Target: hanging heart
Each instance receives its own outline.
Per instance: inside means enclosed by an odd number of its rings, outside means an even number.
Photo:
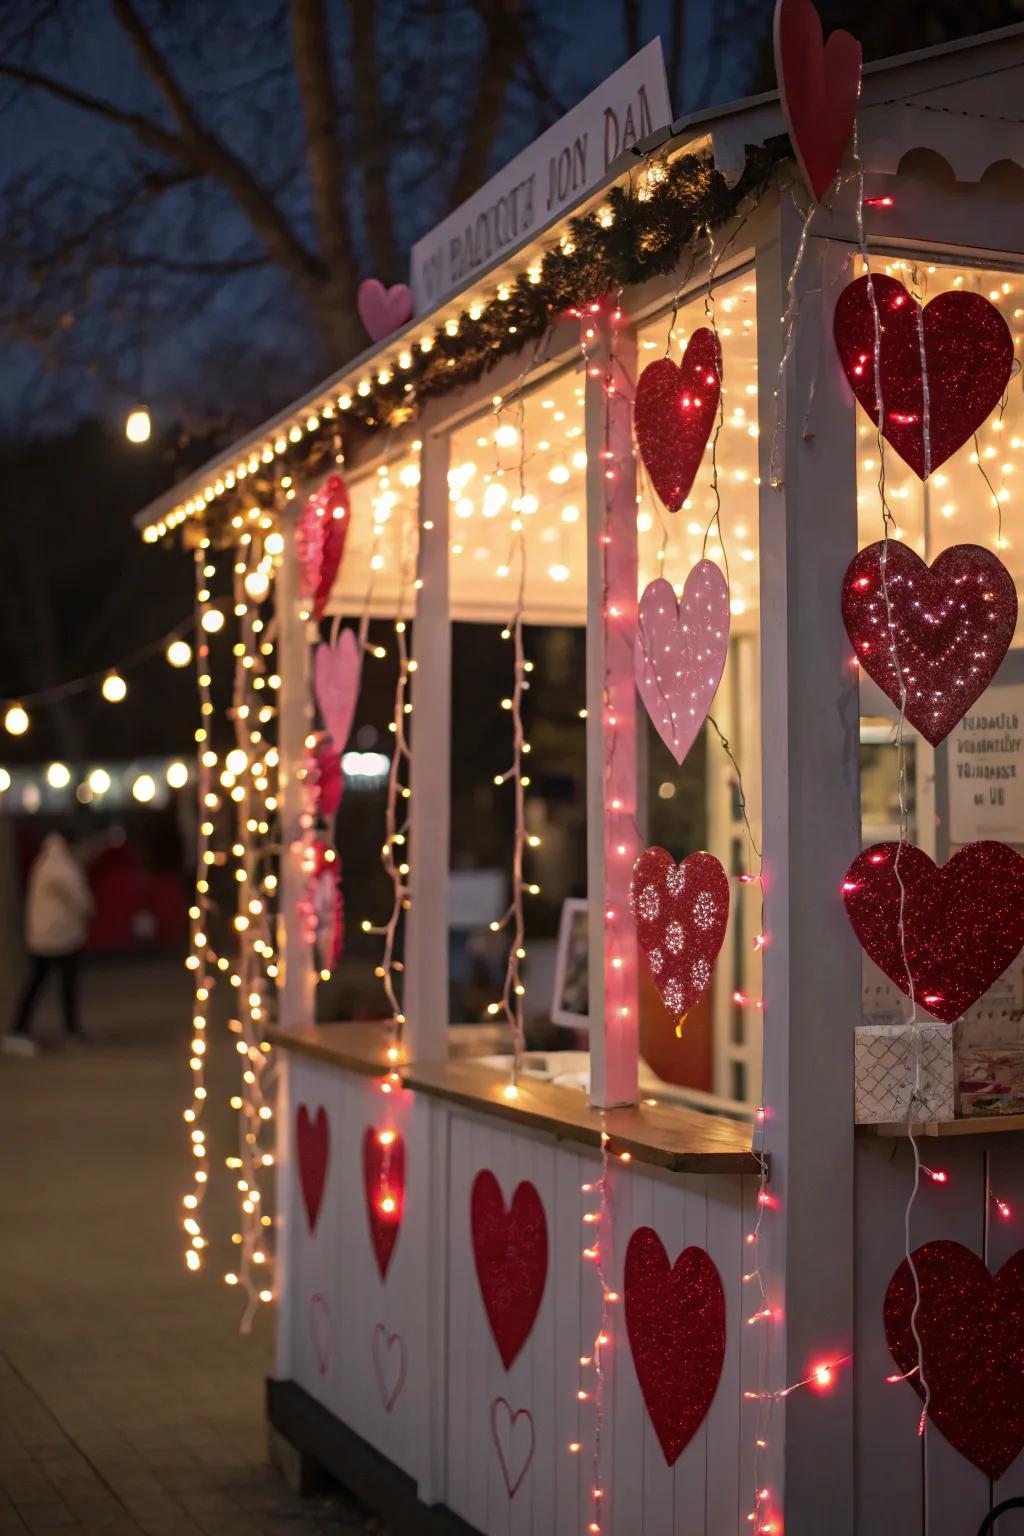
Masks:
[[[724,1361],[726,1338],[725,1299],[719,1271],[706,1251],[694,1245],[681,1251],[673,1266],[659,1237],[651,1227],[635,1229],[626,1249],[623,1286],[627,1334],[642,1395],[668,1465],[672,1466],[704,1420],[716,1392]]]
[[[634,407],[634,428],[639,451],[656,493],[670,512],[678,511],[691,489],[718,411],[721,383],[721,358],[716,338],[712,330],[702,327],[692,333],[679,366],[667,357],[648,364],[641,374],[636,389]]]
[[[360,318],[371,340],[377,342],[397,331],[410,319],[413,313],[413,303],[411,291],[406,284],[396,284],[386,288],[378,279],[370,278],[360,283],[357,293],[357,307]]]
[[[630,901],[636,924],[638,943],[665,1004],[677,1019],[685,1015],[710,984],[713,966],[725,938],[730,898],[728,879],[718,858],[705,851],[692,853],[677,865],[669,853],[659,847],[644,850],[634,865]]]
[[[1018,1250],[993,1276],[977,1253],[957,1242],[941,1240],[920,1246],[912,1255],[920,1289],[920,1302],[914,1322],[921,1341],[929,1420],[952,1446],[994,1481],[1002,1477],[1024,1447],[1024,1249]],[[916,1297],[913,1273],[904,1259],[889,1282],[884,1303],[885,1335],[894,1360],[917,1395],[924,1398],[912,1321]]]
[[[343,555],[350,521],[350,506],[347,488],[341,475],[330,475],[318,490],[308,497],[297,527],[297,546],[302,591],[311,604],[313,617],[317,622],[321,619]]]
[[[1024,946],[1024,858],[1007,845],[993,841],[979,841],[962,847],[944,866],[936,866],[925,852],[910,844],[881,843],[864,850],[849,867],[842,888],[850,923],[867,955],[909,997],[912,984],[916,1001],[941,1021],[953,1023],[1000,977]]]
[[[340,754],[345,750],[359,694],[361,675],[362,654],[356,630],[343,627],[333,644],[323,643],[317,645],[314,662],[314,689],[322,720],[336,751]]]
[[[1008,383],[1013,363],[1013,342],[1008,326],[997,308],[981,294],[959,290],[941,293],[921,308],[901,282],[885,274],[864,275],[846,286],[835,308],[834,335],[841,363],[854,394],[873,422],[878,423],[874,353],[876,328],[868,284],[873,284],[881,331],[879,366],[883,412],[882,435],[922,480],[937,468],[974,434],[997,405]],[[925,460],[925,376],[928,390],[927,414],[928,464]],[[922,373],[922,342],[925,366]]]
[[[512,1365],[531,1331],[543,1297],[548,1270],[548,1242],[545,1210],[535,1186],[527,1180],[519,1183],[507,1210],[498,1180],[490,1170],[481,1170],[474,1179],[471,1195],[471,1232],[477,1278],[493,1336],[506,1371]]]
[[[331,743],[320,742],[313,756],[312,769],[316,784],[318,816],[320,820],[330,827],[340,805],[343,787],[343,778],[338,751],[333,747],[333,738]]]
[[[310,1232],[315,1230],[322,1202],[329,1158],[330,1134],[327,1112],[323,1105],[318,1107],[315,1117],[311,1117],[306,1104],[299,1104],[296,1118],[296,1143],[299,1180]]]
[[[947,736],[993,679],[1011,643],[1017,622],[1018,602],[1014,580],[998,558],[980,545],[958,545],[941,552],[930,567],[909,546],[891,539],[868,546],[855,556],[843,578],[842,618],[860,666],[899,708],[901,671],[906,695],[906,718],[935,747]]]
[[[845,30],[833,31],[825,45],[820,16],[811,0],[776,0],[773,35],[776,74],[790,138],[805,179],[816,201],[820,201],[835,179],[856,118],[861,79],[862,53],[860,42]]]
[[[670,583],[659,577],[648,584],[640,598],[635,653],[635,672],[637,689],[660,737],[678,764],[684,760],[709,711],[723,673],[728,648],[730,616],[728,584],[716,564],[703,559],[690,570],[679,602]]]
[[[386,1278],[403,1217],[405,1185],[405,1145],[401,1133],[393,1130],[380,1131],[367,1126],[363,1139],[363,1160],[364,1194],[371,1241],[377,1265],[382,1281]]]

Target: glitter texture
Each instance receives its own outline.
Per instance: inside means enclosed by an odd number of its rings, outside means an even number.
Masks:
[[[1013,342],[1008,326],[995,306],[981,294],[959,291],[941,293],[923,307],[923,329],[928,388],[929,472],[936,469],[971,437],[997,405],[1009,380],[1013,362]],[[854,394],[874,423],[878,421],[874,358],[875,325],[868,285],[872,280],[881,327],[880,372],[885,438],[920,478],[925,479],[924,395],[920,346],[920,308],[901,282],[887,275],[864,275],[845,287],[835,309],[834,334],[839,357]]]
[[[548,1240],[545,1210],[535,1186],[529,1181],[519,1182],[507,1211],[499,1183],[491,1170],[481,1170],[474,1179],[471,1196],[471,1228],[474,1257],[480,1290],[494,1339],[506,1370],[512,1365],[530,1333],[544,1294],[548,1265]]]
[[[401,1224],[404,1208],[405,1180],[405,1144],[400,1132],[392,1131],[392,1141],[383,1146],[376,1128],[366,1127],[363,1139],[363,1160],[364,1194],[371,1241],[378,1269],[382,1280],[386,1277]],[[382,1210],[381,1203],[386,1197],[394,1202],[394,1209]]]
[[[729,587],[719,567],[709,560],[701,560],[689,572],[679,602],[671,583],[659,577],[648,584],[639,601],[635,651],[635,675],[638,692],[659,735],[678,764],[682,762],[696,738],[711,707],[724,670],[730,631]]]
[[[346,484],[339,474],[329,476],[320,489],[308,498],[297,526],[296,533],[301,585],[304,596],[312,602],[312,614],[315,621],[321,618],[343,555],[350,521],[350,504]]]
[[[1018,1251],[992,1277],[980,1256],[958,1242],[940,1240],[920,1246],[913,1255],[922,1294],[916,1322],[923,1348],[924,1372],[930,1395],[929,1420],[959,1452],[993,1480],[1001,1478],[1024,1446],[1024,1249]],[[901,1373],[913,1372],[918,1364],[918,1350],[910,1327],[915,1291],[912,1273],[905,1259],[890,1280],[884,1303],[885,1334],[891,1353]],[[916,1373],[907,1382],[923,1398],[922,1385]]]
[[[323,1105],[318,1106],[315,1116],[310,1115],[307,1105],[303,1103],[298,1106],[296,1117],[296,1150],[300,1186],[310,1232],[315,1231],[325,1187],[330,1153],[330,1128],[326,1110]]]
[[[850,923],[867,954],[900,989],[910,995],[909,969],[917,1004],[945,1023],[955,1022],[1002,974],[1024,946],[1024,859],[1005,843],[981,841],[964,846],[943,866],[937,867],[926,854],[911,844],[883,843],[867,848],[851,864],[842,886]],[[905,890],[903,920],[906,963],[900,937],[900,880]],[[898,879],[895,862],[899,850]]]
[[[706,1251],[694,1245],[683,1250],[671,1267],[663,1243],[651,1227],[640,1227],[631,1234],[626,1253],[623,1288],[627,1331],[636,1373],[647,1410],[669,1467],[673,1464],[699,1428],[713,1400],[721,1374],[726,1344],[725,1299],[719,1271]]]
[[[640,455],[657,495],[671,513],[679,510],[691,489],[717,414],[720,393],[721,363],[716,337],[709,328],[699,328],[692,333],[679,366],[667,357],[651,362],[643,371],[637,384],[634,407],[634,428]]]
[[[934,746],[939,745],[993,679],[1012,640],[1019,610],[1014,580],[998,557],[978,545],[956,545],[940,553],[929,568],[913,549],[898,541],[873,543],[855,556],[845,575],[842,594],[842,618],[861,667],[899,708],[900,688],[893,650],[903,676],[906,693],[906,718]]]
[[[712,968],[725,937],[730,897],[728,880],[720,861],[708,852],[695,852],[676,865],[668,852],[656,847],[642,853],[634,866],[630,901],[636,922],[638,943],[665,1004],[677,1019],[691,1008],[710,983]],[[661,893],[655,917],[647,917],[644,896],[651,887]],[[652,962],[656,952],[659,964]]]

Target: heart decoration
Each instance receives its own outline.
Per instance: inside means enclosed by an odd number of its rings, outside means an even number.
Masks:
[[[634,426],[640,456],[658,496],[670,512],[677,512],[689,495],[718,411],[721,386],[721,355],[714,332],[705,327],[693,331],[679,365],[666,357],[648,364],[641,374],[635,391]]]
[[[668,852],[657,846],[643,851],[633,867],[630,902],[636,923],[638,941],[658,990],[671,1013],[678,1019],[685,1015],[710,984],[713,966],[725,938],[730,902],[729,881],[719,860],[709,852],[694,852],[677,865]]]
[[[371,1242],[382,1282],[386,1277],[403,1218],[405,1185],[405,1145],[401,1132],[390,1130],[382,1132],[367,1126],[363,1139],[363,1168],[365,1201]]]
[[[344,751],[351,728],[360,689],[362,653],[355,629],[343,628],[333,644],[323,643],[317,645],[314,662],[314,689],[322,720],[337,753]]]
[[[357,307],[360,318],[371,340],[377,342],[397,331],[410,319],[413,313],[413,301],[411,291],[407,285],[398,283],[387,288],[377,279],[371,278],[360,283],[357,294]]]
[[[386,1413],[390,1414],[400,1394],[405,1381],[407,1365],[406,1343],[400,1334],[389,1332],[381,1322],[374,1326],[372,1341],[372,1351],[375,1375],[382,1403]]]
[[[1007,845],[993,841],[978,841],[962,847],[944,866],[936,866],[925,852],[910,844],[881,843],[864,850],[851,864],[842,886],[848,916],[861,945],[872,960],[908,996],[912,977],[914,998],[935,1017],[950,1024],[959,1018],[1004,972],[1024,946],[1024,858]],[[902,883],[903,939],[899,933]]]
[[[1002,1477],[1024,1447],[1024,1249],[1018,1250],[993,1276],[977,1253],[957,1242],[941,1240],[922,1245],[912,1253],[921,1295],[915,1326],[921,1340],[925,1382],[929,1393],[928,1418],[952,1446],[994,1481]],[[910,1321],[916,1300],[912,1269],[904,1259],[890,1280],[884,1302],[885,1335],[894,1360],[917,1395],[925,1397],[917,1368],[920,1360]]]
[[[330,825],[340,805],[343,788],[343,779],[338,751],[329,743],[320,741],[312,758],[312,775],[316,784],[316,807],[320,820]]]
[[[491,1432],[509,1499],[513,1499],[524,1478],[533,1458],[535,1443],[534,1424],[530,1413],[526,1407],[513,1411],[504,1397],[497,1397],[491,1405]],[[516,1435],[516,1425],[522,1421],[526,1434]]]
[[[315,1117],[311,1117],[305,1103],[298,1105],[296,1120],[296,1143],[300,1185],[310,1231],[315,1231],[324,1191],[330,1150],[330,1130],[326,1109],[322,1105],[318,1107]]]
[[[730,622],[729,587],[720,569],[710,560],[701,560],[690,570],[679,602],[670,583],[659,577],[648,584],[640,598],[635,653],[635,671],[637,690],[660,736],[677,763],[682,763],[704,722],[720,682],[727,656]]]
[[[970,438],[998,404],[1010,378],[1013,362],[1013,342],[1008,326],[997,308],[981,294],[956,290],[939,294],[922,309],[901,282],[888,275],[866,274],[850,283],[839,297],[834,314],[834,335],[841,364],[855,396],[876,426],[878,421],[874,356],[875,326],[870,290],[872,284],[881,328],[879,363],[883,414],[882,435],[923,481]],[[925,404],[921,355],[922,337],[927,381],[928,462],[926,466],[924,423]]]
[[[856,118],[861,82],[862,52],[860,42],[846,31],[833,31],[825,45],[820,17],[812,0],[776,0],[773,34],[776,73],[790,138],[805,179],[816,201],[820,201],[835,179]]]
[[[309,1307],[309,1326],[318,1368],[321,1375],[325,1375],[329,1367],[332,1347],[332,1330],[329,1304],[322,1294],[316,1293],[311,1296]]]
[[[475,1177],[471,1193],[471,1233],[477,1277],[489,1324],[505,1369],[509,1369],[530,1334],[543,1297],[548,1270],[548,1241],[545,1211],[536,1187],[529,1181],[520,1182],[507,1209],[498,1180],[491,1170],[481,1170]]]
[[[661,1240],[651,1227],[635,1229],[627,1246],[624,1271],[624,1297],[627,1332],[637,1377],[647,1410],[669,1467],[673,1465],[702,1423],[715,1396],[724,1361],[726,1341],[725,1297],[720,1274],[707,1252],[696,1245],[683,1249],[672,1266]]]
[[[343,555],[350,521],[350,504],[346,484],[340,475],[333,474],[308,498],[297,526],[297,547],[302,591],[312,604],[313,617],[317,622],[321,619]]]
[[[891,539],[868,546],[854,557],[843,580],[842,618],[860,665],[898,708],[900,701],[900,671],[906,693],[906,718],[934,746],[940,744],[993,679],[1012,641],[1019,610],[1014,580],[998,558],[980,545],[958,545],[941,552],[930,567],[909,546]]]

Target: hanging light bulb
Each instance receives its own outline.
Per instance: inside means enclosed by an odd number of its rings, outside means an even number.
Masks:
[[[204,630],[209,633],[215,633],[223,628],[225,621],[224,613],[219,608],[207,608],[203,614],[201,622]]]
[[[135,444],[142,444],[149,440],[152,427],[150,413],[145,405],[138,405],[129,412],[125,424],[125,433],[127,440]]]
[[[169,764],[166,770],[166,779],[169,786],[174,789],[180,789],[187,785],[189,778],[189,771],[187,766],[184,762],[176,761]]]
[[[49,765],[46,772],[47,783],[52,789],[65,789],[71,782],[71,773],[67,766],[60,762],[54,762]]]
[[[132,793],[135,799],[141,803],[149,803],[154,799],[156,792],[156,783],[150,774],[141,774],[134,781],[132,785]]]
[[[169,664],[176,668],[182,668],[188,665],[192,657],[192,650],[188,642],[180,638],[172,641],[168,646],[166,653],[166,658]]]
[[[255,602],[262,602],[268,595],[270,588],[270,580],[266,572],[256,569],[247,574],[244,579],[244,586],[247,596]]]
[[[112,671],[105,676],[101,688],[102,695],[108,702],[115,703],[123,701],[128,691],[126,682],[116,671]]]
[[[90,772],[87,782],[94,795],[98,796],[107,792],[111,787],[111,778],[108,772],[100,766]]]
[[[12,735],[19,736],[25,733],[29,725],[29,716],[21,704],[15,703],[7,709],[4,719],[5,729]]]

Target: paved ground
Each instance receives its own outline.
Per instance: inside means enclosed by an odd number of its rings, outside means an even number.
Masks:
[[[376,1529],[336,1490],[304,1501],[292,1496],[265,1462],[262,1383],[270,1361],[271,1317],[247,1340],[237,1335],[238,1297],[220,1279],[229,1261],[230,1207],[208,1203],[209,1226],[225,1243],[200,1278],[185,1273],[176,1218],[188,1162],[181,1112],[187,1087],[187,985],[178,967],[143,965],[99,969],[88,978],[86,1021],[97,1042],[90,1051],[60,1045],[49,1006],[40,1017],[40,1032],[53,1046],[34,1062],[0,1057],[0,1535],[62,1536],[74,1532],[121,1536],[347,1536]],[[210,1104],[224,1106],[230,1089],[231,1049],[213,1044]]]

